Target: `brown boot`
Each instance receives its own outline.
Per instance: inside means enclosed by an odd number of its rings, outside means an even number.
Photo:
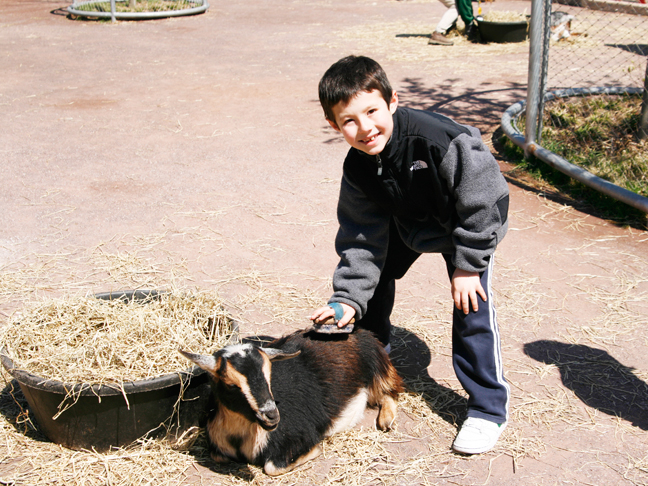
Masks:
[[[433,32],[428,43],[428,44],[435,45],[452,46],[454,43],[448,39],[445,35],[439,32]]]

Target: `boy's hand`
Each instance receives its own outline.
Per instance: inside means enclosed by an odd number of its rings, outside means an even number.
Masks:
[[[327,306],[316,309],[310,317],[316,324],[327,319],[335,316],[335,312],[330,306]],[[337,326],[341,328],[347,325],[354,316],[356,312],[354,308],[346,304],[340,303],[344,311],[343,317],[338,321]]]
[[[456,308],[463,311],[467,315],[470,309],[470,304],[472,304],[472,308],[476,313],[478,310],[478,302],[477,295],[479,295],[485,303],[487,300],[487,296],[480,282],[479,274],[475,272],[470,272],[457,268],[452,277],[452,285],[451,292]]]

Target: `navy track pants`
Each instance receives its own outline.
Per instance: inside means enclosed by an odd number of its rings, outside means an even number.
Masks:
[[[453,306],[452,352],[454,369],[460,383],[469,396],[467,416],[483,418],[498,423],[504,423],[508,418],[508,410],[510,390],[503,374],[499,332],[493,300],[491,285],[493,259],[491,258],[488,269],[480,274],[481,283],[488,297],[487,303],[478,298],[480,307],[476,313],[472,309],[467,315]],[[406,246],[394,228],[391,234],[387,258],[380,279],[373,296],[368,303],[366,314],[357,322],[357,326],[372,330],[385,345],[389,342],[391,331],[390,316],[393,308],[395,296],[395,280],[402,278],[420,254]],[[451,261],[451,255],[443,254],[446,264],[449,278],[453,275],[455,268]]]

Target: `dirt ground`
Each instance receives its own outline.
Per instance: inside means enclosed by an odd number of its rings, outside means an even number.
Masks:
[[[326,301],[334,265],[335,208],[345,144],[326,124],[317,100],[317,81],[330,64],[349,53],[369,55],[383,64],[404,105],[434,110],[480,128],[511,184],[510,230],[497,252],[495,285],[507,378],[512,386],[511,423],[495,451],[474,458],[452,454],[449,448],[466,401],[451,368],[449,350],[450,299],[441,257],[422,257],[398,286],[394,361],[407,379],[412,401],[421,380],[451,405],[440,405],[427,395],[418,413],[401,413],[398,428],[369,460],[349,452],[355,431],[327,444],[324,455],[295,475],[272,481],[254,469],[229,469],[207,463],[186,465],[174,484],[360,484],[627,485],[648,484],[648,341],[645,330],[648,319],[648,233],[642,228],[623,227],[561,202],[519,176],[497,151],[493,140],[503,110],[526,96],[528,43],[474,46],[459,39],[453,48],[427,46],[427,37],[445,9],[438,1],[342,0],[278,0],[215,2],[204,15],[142,22],[73,21],[65,16],[66,2],[50,0],[3,0],[0,4],[0,185],[0,310],[6,319],[30,297],[160,285],[187,285],[218,289],[232,304],[244,335],[274,335],[307,325],[308,310]],[[44,445],[26,439],[18,445],[0,440],[0,484],[72,484],[14,471],[20,460]],[[64,456],[47,448],[28,467],[41,472]],[[500,10],[530,11],[530,1],[496,0]],[[367,465],[352,479],[339,473],[342,462]],[[298,309],[282,304],[287,294],[304,299]],[[13,430],[12,417],[4,415],[4,430]],[[371,427],[370,412],[362,428]],[[114,480],[96,484],[130,484]]]

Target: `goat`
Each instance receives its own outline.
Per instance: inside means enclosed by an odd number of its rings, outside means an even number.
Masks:
[[[209,373],[215,406],[210,411],[207,422],[207,433],[211,457],[218,462],[233,460],[262,466],[266,474],[273,476],[283,474],[321,454],[320,442],[325,438],[354,425],[363,417],[366,406],[378,407],[377,428],[389,431],[395,418],[397,395],[403,390],[402,381],[380,342],[368,331],[360,329],[353,334],[326,336],[305,329],[272,341],[263,348],[249,343],[230,345],[210,355],[199,355],[179,350],[187,358]]]
[[[555,41],[559,41],[572,35],[571,29],[572,20],[576,19],[574,16],[561,11],[555,11],[551,12],[550,19],[551,39]]]

